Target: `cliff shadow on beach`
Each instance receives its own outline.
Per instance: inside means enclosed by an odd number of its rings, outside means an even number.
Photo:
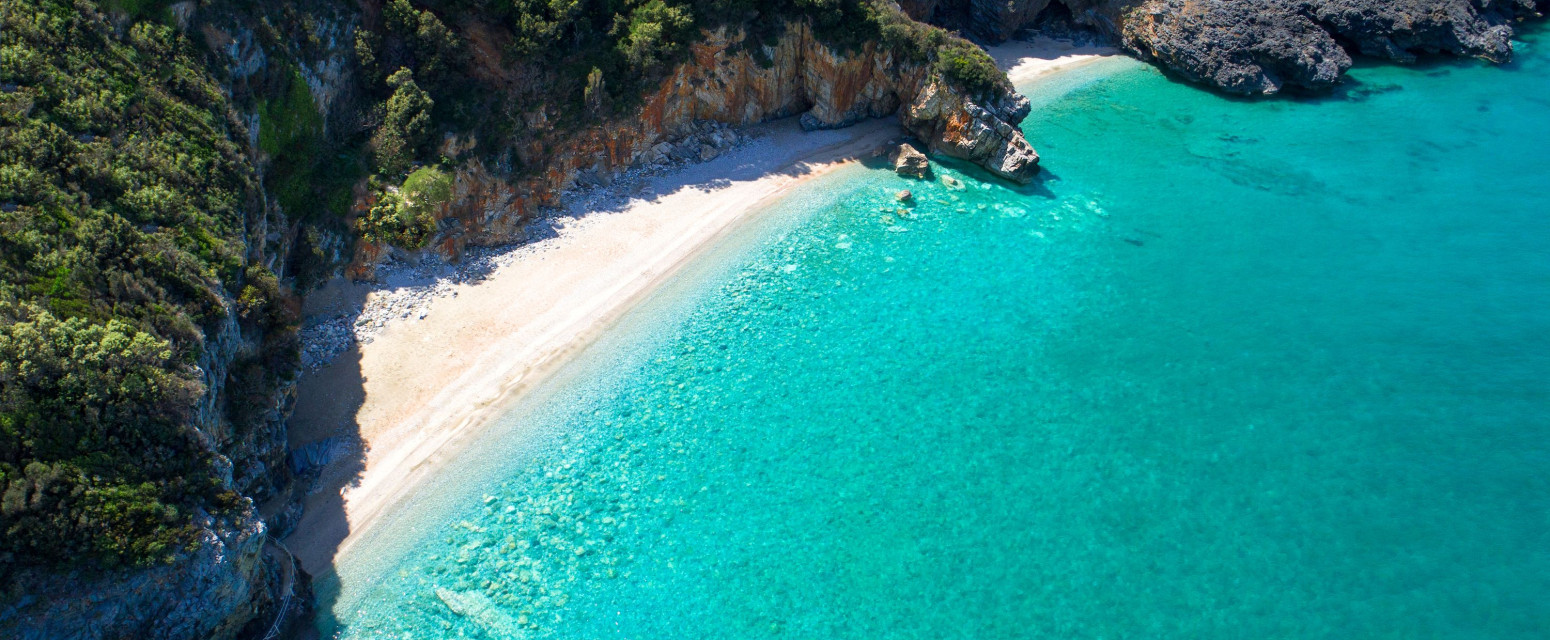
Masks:
[[[288,424],[289,464],[298,480],[283,513],[265,513],[273,532],[290,549],[309,576],[318,576],[330,570],[341,543],[350,532],[341,491],[358,483],[365,466],[366,447],[356,415],[366,399],[360,345],[352,340],[324,364],[310,360],[297,389],[296,404]],[[339,279],[308,295],[303,314],[303,327],[342,317],[354,319],[364,306],[371,286]]]

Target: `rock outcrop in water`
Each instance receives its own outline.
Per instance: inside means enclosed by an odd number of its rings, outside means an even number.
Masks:
[[[1012,0],[1005,2],[957,0],[956,5],[967,29],[990,42],[1004,40],[1055,6],[1068,13],[1071,21],[1100,31],[1134,54],[1194,81],[1236,94],[1272,94],[1287,88],[1324,89],[1333,86],[1351,65],[1353,53],[1409,63],[1421,55],[1454,55],[1503,62],[1511,58],[1512,22],[1540,15],[1550,4],[1528,0],[1217,0]],[[904,7],[918,18],[950,15],[952,3],[911,3]]]
[[[920,178],[927,178],[931,173],[928,157],[909,144],[900,144],[890,153],[890,161],[898,175]]]

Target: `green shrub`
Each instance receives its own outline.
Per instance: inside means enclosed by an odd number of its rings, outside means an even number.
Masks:
[[[428,166],[411,173],[397,191],[384,191],[374,206],[358,220],[358,228],[364,239],[375,243],[388,244],[408,249],[420,249],[435,232],[435,211],[451,199],[452,176],[438,167]]]
[[[260,149],[273,158],[291,158],[316,152],[323,128],[323,119],[314,102],[310,89],[298,70],[290,67],[284,87],[272,97],[261,102],[258,111],[260,125],[258,141]]]
[[[319,210],[318,169],[326,145],[323,136],[323,118],[317,108],[307,83],[297,69],[289,68],[282,90],[259,104],[259,148],[271,159],[267,185],[287,214],[305,218],[311,217]]]
[[[580,0],[503,0],[501,7],[510,18],[513,35],[512,54],[523,57],[540,56],[550,52],[579,20],[584,7]]]
[[[978,47],[960,39],[953,39],[938,50],[937,71],[956,86],[977,94],[985,94],[1000,89],[1009,88],[1006,76],[987,53]]]
[[[693,22],[692,14],[686,7],[669,5],[662,0],[650,0],[633,8],[627,19],[620,17],[613,29],[619,34],[616,46],[631,67],[638,70],[651,68],[672,59],[683,50],[682,43],[688,40]]]
[[[435,166],[426,166],[415,171],[407,176],[400,190],[409,206],[428,212],[450,200],[453,178],[451,174]]]
[[[383,19],[388,30],[398,36],[407,44],[414,59],[413,68],[425,79],[436,81],[452,65],[456,63],[461,52],[461,42],[436,14],[428,10],[416,10],[408,0],[390,0],[383,8]]]
[[[375,243],[397,246],[409,249],[416,249],[422,247],[434,231],[434,221],[428,217],[422,217],[414,210],[406,206],[402,199],[395,193],[383,193],[375,204],[357,222],[362,239]]]

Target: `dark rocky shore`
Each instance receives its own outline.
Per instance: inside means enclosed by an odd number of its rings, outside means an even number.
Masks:
[[[903,6],[916,17],[958,24],[978,37],[994,43],[1053,14],[1106,36],[1133,54],[1189,79],[1238,95],[1272,94],[1290,88],[1321,90],[1334,86],[1351,65],[1353,54],[1409,63],[1422,56],[1448,55],[1504,62],[1510,59],[1513,23],[1541,16],[1550,6],[1546,0],[1015,0],[1006,3],[979,0],[906,1]]]

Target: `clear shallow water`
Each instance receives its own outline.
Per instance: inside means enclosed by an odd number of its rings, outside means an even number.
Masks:
[[[418,499],[422,506],[384,522],[322,585],[334,612],[323,624],[342,637],[727,638],[1329,637],[1541,637],[1550,624],[1550,294],[1550,60],[1543,37],[1530,36],[1514,66],[1365,67],[1346,96],[1314,101],[1235,102],[1176,84],[1133,62],[1107,62],[1045,94],[1025,130],[1046,158],[1047,181],[1019,190],[938,165],[967,188],[909,182],[876,168],[851,170],[786,204],[779,224],[668,292],[540,402],[522,406]],[[918,203],[900,217],[891,193],[910,187]]]

